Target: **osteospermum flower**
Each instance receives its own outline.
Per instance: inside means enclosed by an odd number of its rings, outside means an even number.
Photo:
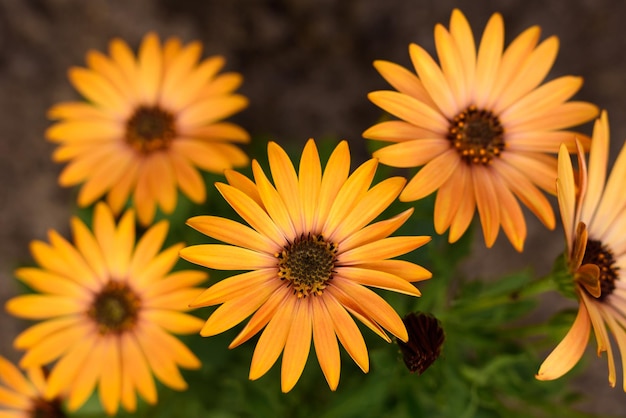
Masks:
[[[150,32],[142,41],[137,58],[124,40],[111,40],[108,56],[96,51],[89,51],[86,58],[88,68],[70,68],[68,77],[74,86],[89,102],[69,102],[57,104],[50,109],[49,117],[60,120],[47,130],[46,138],[61,145],[53,154],[57,162],[69,162],[58,179],[62,186],[71,186],[83,183],[78,196],[79,206],[90,205],[105,194],[108,202],[115,213],[119,213],[131,194],[141,223],[147,225],[153,220],[157,204],[166,213],[171,213],[177,204],[177,187],[194,202],[202,203],[206,196],[205,184],[197,168],[221,174],[224,169],[248,164],[248,157],[232,142],[249,142],[249,134],[238,126],[221,120],[245,108],[248,102],[246,98],[232,92],[241,84],[242,78],[238,73],[218,73],[225,63],[224,57],[215,56],[199,62],[202,46],[198,41],[183,46],[178,38],[170,38],[161,46],[158,36]]]
[[[114,415],[120,402],[130,412],[136,408],[136,391],[149,403],[156,403],[157,395],[153,374],[164,384],[174,389],[183,390],[187,387],[178,367],[193,369],[200,367],[200,361],[184,344],[169,333],[187,334],[197,332],[204,321],[182,312],[188,309],[188,302],[198,296],[200,290],[193,286],[205,280],[207,274],[193,270],[169,272],[177,261],[182,244],[176,244],[159,253],[167,234],[168,222],[161,221],[149,229],[135,245],[135,219],[133,210],[127,211],[116,226],[111,210],[103,203],[99,203],[94,211],[93,233],[77,218],[72,219],[74,244],[67,241],[54,230],[49,233],[50,244],[38,241],[32,242],[31,251],[40,268],[20,268],[15,272],[18,278],[39,293],[18,296],[8,301],[6,307],[11,314],[23,318],[43,321],[21,332],[14,342],[15,348],[27,350],[20,363],[25,368],[57,361],[52,368],[45,393],[49,399],[62,392],[67,393],[69,410],[74,411],[82,405],[98,385],[100,399],[107,413]]]
[[[379,91],[368,94],[372,102],[401,120],[382,122],[363,132],[366,138],[396,143],[373,153],[384,164],[397,167],[423,167],[409,182],[400,196],[401,201],[413,201],[425,197],[438,190],[435,203],[434,226],[439,235],[449,229],[449,242],[455,242],[463,235],[478,209],[486,246],[492,247],[501,226],[514,247],[521,252],[526,236],[526,224],[517,198],[523,203],[550,229],[554,228],[555,220],[552,208],[540,189],[553,193],[556,174],[556,158],[546,153],[556,153],[561,143],[566,142],[571,152],[574,148],[574,132],[560,130],[588,121],[597,115],[597,107],[586,102],[567,101],[581,88],[581,77],[564,76],[539,86],[550,70],[558,50],[558,38],[551,37],[537,45],[541,30],[535,26],[524,31],[503,52],[504,30],[502,16],[497,13],[491,17],[484,31],[477,52],[471,28],[460,10],[453,10],[449,30],[439,23],[435,28],[435,40],[439,64],[420,46],[411,44],[408,50],[417,75],[398,65],[383,60],[373,63],[381,74],[397,91]],[[583,144],[588,145],[588,137],[577,134]]]
[[[47,399],[44,396],[47,384],[44,372],[40,367],[33,367],[28,369],[25,376],[17,367],[0,355],[0,417],[5,418],[63,418],[66,416],[61,406],[61,398]]]
[[[272,141],[268,144],[269,163],[274,184],[272,184],[256,161],[252,163],[254,182],[234,171],[225,172],[229,183],[216,185],[221,194],[250,227],[228,219],[211,216],[201,216],[190,219],[187,224],[203,233],[226,243],[191,246],[181,250],[181,257],[195,263],[220,270],[251,270],[216,283],[196,299],[191,306],[221,305],[209,318],[201,331],[202,336],[215,335],[231,328],[252,315],[249,321],[229,347],[239,346],[264,328],[255,349],[250,369],[250,379],[257,379],[269,370],[282,352],[281,387],[284,392],[291,390],[298,380],[307,360],[312,339],[322,371],[331,389],[336,390],[340,373],[340,357],[337,338],[364,373],[369,369],[368,353],[362,336],[350,313],[383,338],[390,341],[384,329],[405,342],[409,336],[400,317],[386,301],[366,286],[370,286],[417,296],[421,294],[411,282],[430,278],[431,274],[422,267],[407,261],[390,259],[423,246],[431,237],[417,236],[388,237],[413,213],[411,208],[392,218],[369,224],[397,198],[406,181],[399,177],[389,178],[370,188],[377,165],[375,158],[365,162],[349,176],[350,156],[347,142],[343,141],[336,147],[323,172],[314,140],[310,140],[305,146],[297,173],[285,151]]]
[[[609,384],[615,387],[616,379],[615,361],[609,335],[613,335],[624,362],[626,354],[626,283],[623,279],[626,257],[626,199],[623,190],[623,182],[626,177],[626,147],[623,147],[607,181],[606,177],[609,146],[609,129],[607,115],[604,111],[594,127],[589,160],[588,173],[582,150],[578,153],[579,178],[577,183],[570,158],[564,145],[560,148],[557,186],[559,206],[564,227],[567,246],[567,267],[572,276],[579,302],[579,310],[571,329],[540,367],[537,378],[541,380],[556,379],[569,371],[580,359],[588,343],[591,329],[595,332],[599,355],[606,350],[608,356]]]

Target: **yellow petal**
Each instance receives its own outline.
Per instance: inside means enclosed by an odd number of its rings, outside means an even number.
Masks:
[[[589,339],[590,329],[590,320],[585,306],[581,300],[577,316],[572,326],[564,338],[543,362],[538,371],[536,378],[540,380],[553,380],[562,376],[574,367],[581,357],[587,345]]]
[[[142,314],[145,319],[154,323],[161,327],[166,331],[177,334],[186,334],[197,333],[202,328],[203,320],[194,316],[174,311],[159,309],[151,309],[146,311]]]
[[[194,202],[194,203],[199,204],[206,200],[206,190],[204,181],[202,177],[188,159],[176,153],[170,153],[169,157],[172,167],[175,179],[182,192]]]
[[[333,296],[325,294],[322,300],[327,310],[332,321],[333,326],[339,340],[350,356],[365,374],[369,371],[369,361],[367,347],[360,331],[353,320],[345,309]]]
[[[370,159],[357,168],[344,183],[338,192],[329,212],[327,219],[322,228],[322,234],[329,239],[332,239],[333,235],[337,228],[344,223],[347,216],[355,207],[356,202],[365,196],[375,174],[378,163],[377,159]]]
[[[432,277],[432,273],[423,267],[405,260],[397,260],[394,259],[390,260],[367,261],[356,265],[356,267],[365,269],[382,271],[399,277],[409,282],[414,282],[429,279]]]
[[[401,340],[406,342],[408,339],[408,334],[402,321],[394,309],[381,297],[372,291],[359,284],[346,280],[334,280],[333,285],[362,303],[365,311],[369,317],[378,323]]]
[[[297,298],[293,296],[284,299],[283,303],[279,306],[274,315],[261,335],[254,351],[250,368],[249,379],[256,380],[265,374],[277,360],[285,345],[294,314]]]
[[[220,270],[252,270],[273,267],[277,265],[277,260],[275,256],[229,245],[213,244],[204,244],[186,247],[180,251],[180,256],[187,261],[207,267]]]
[[[339,383],[340,373],[340,354],[336,336],[330,315],[324,303],[322,303],[321,298],[311,297],[312,321],[312,328],[314,345],[319,364],[331,390],[335,391]]]
[[[368,99],[375,104],[393,115],[414,125],[442,135],[448,132],[449,122],[444,115],[437,110],[422,102],[410,96],[400,93],[392,91],[376,91],[368,94]]]
[[[316,209],[320,191],[322,176],[322,170],[319,155],[314,140],[309,139],[306,144],[301,157],[299,169],[299,177],[298,182],[299,194],[299,198],[302,203],[303,231],[309,231],[313,230]]]
[[[166,274],[170,272],[179,259],[178,255],[184,244],[176,244],[164,250],[155,257],[142,269],[140,271],[134,272],[128,278],[134,286],[141,288],[156,281],[161,280]]]
[[[304,223],[303,211],[300,198],[300,193],[298,185],[298,176],[288,154],[276,143],[271,140],[268,144],[268,158],[273,181],[277,191],[284,202],[295,229],[296,237],[305,232]]]
[[[374,157],[379,159],[381,163],[391,166],[403,168],[418,167],[427,163],[446,151],[450,148],[450,142],[444,139],[434,138],[432,139],[427,138],[423,139],[419,139],[402,142],[376,150],[373,154]]]
[[[404,121],[394,120],[379,123],[367,129],[362,135],[366,138],[389,142],[401,142],[410,141],[418,139],[431,138],[438,138],[441,134],[411,124]]]
[[[319,202],[317,202],[317,212],[313,225],[312,232],[318,233],[326,222],[329,212],[338,192],[348,177],[350,168],[350,153],[347,141],[341,141],[335,148],[329,158],[324,170],[320,187],[319,196]]]
[[[282,283],[277,277],[277,268],[264,269],[255,270],[230,277],[216,283],[206,290],[190,303],[191,307],[208,306],[224,303],[230,299],[236,299],[254,293],[256,289],[263,289],[266,287],[272,287],[272,282]]]
[[[286,298],[293,298],[293,293],[286,285],[277,289],[259,309],[254,314],[242,330],[232,342],[229,346],[230,349],[234,348],[245,342],[258,333],[261,329],[267,325],[270,320],[274,317],[279,307],[286,303]]]
[[[157,100],[162,79],[162,72],[163,66],[161,48],[158,36],[154,33],[150,32],[143,38],[138,55],[138,64],[139,76],[137,80],[141,96],[144,102],[149,103],[155,103]]]
[[[287,208],[288,204],[283,199],[279,192],[274,188],[256,160],[252,162],[254,178],[258,188],[263,204],[273,221],[280,229],[282,233],[289,242],[293,242],[297,235],[294,223]]]
[[[438,109],[446,118],[451,119],[455,116],[459,109],[452,91],[445,77],[440,68],[431,56],[421,47],[415,44],[411,44],[409,48],[410,57],[420,79],[431,97],[436,104]],[[437,42],[441,40],[437,36],[437,29],[435,34]],[[436,45],[440,48],[440,42]],[[442,118],[440,113],[439,118]],[[442,59],[446,60],[447,57]]]
[[[359,284],[397,292],[414,296],[421,296],[421,292],[414,286],[407,281],[395,275],[386,272],[358,267],[337,267],[336,272],[333,276],[333,280],[338,277],[344,278]]]
[[[399,198],[402,201],[412,201],[421,199],[429,195],[438,189],[442,184],[446,182],[461,162],[457,150],[450,149],[437,156],[423,167],[419,171],[408,183]]]
[[[558,158],[558,177],[556,181],[556,186],[560,212],[565,234],[568,251],[571,252],[573,244],[573,235],[575,226],[574,221],[576,198],[576,188],[573,169],[569,153],[564,145],[561,145]]]
[[[243,219],[253,228],[263,235],[271,239],[277,246],[281,247],[285,245],[286,241],[281,231],[269,216],[263,207],[259,206],[253,199],[242,191],[232,186],[221,183],[216,183],[216,186],[224,198]]]
[[[120,349],[123,366],[124,374],[130,377],[141,396],[150,404],[156,403],[157,399],[157,392],[153,377],[145,356],[142,352],[134,336],[129,333],[125,333],[120,336]]]
[[[329,240],[333,242],[340,242],[368,224],[382,213],[395,200],[406,183],[405,179],[401,177],[393,177],[382,181],[365,193],[354,205],[350,211],[350,216],[346,213],[342,215],[343,221],[339,223],[334,231],[325,230]]]
[[[200,331],[200,335],[205,337],[219,334],[232,328],[247,318],[266,302],[272,293],[279,287],[283,285],[279,280],[274,280],[267,285],[256,289],[256,291],[249,292],[242,296],[238,297],[231,297],[212,313]]]
[[[51,318],[57,316],[76,314],[84,310],[85,305],[73,298],[64,296],[56,296],[33,294],[27,294],[14,297],[7,302],[6,306],[6,310],[13,315],[23,318],[37,320]]]
[[[481,167],[475,167],[471,170],[474,186],[475,196],[484,236],[486,246],[490,249],[497,237],[499,231],[500,219],[499,203],[496,196],[491,173]]]
[[[249,102],[245,96],[235,94],[207,98],[191,105],[180,113],[177,121],[183,130],[193,126],[210,123],[230,116],[247,107]]]
[[[403,225],[413,212],[413,208],[409,208],[403,212],[391,218],[376,222],[363,228],[339,243],[339,251],[344,252],[378,240],[387,237]]]
[[[311,307],[308,299],[298,299],[283,353],[281,373],[281,389],[283,393],[289,392],[295,385],[299,379],[304,369],[310,350],[312,335],[312,317]]]
[[[337,265],[345,266],[357,264],[364,261],[392,258],[409,252],[429,242],[432,237],[424,236],[399,236],[397,237],[390,237],[378,240],[347,251],[342,253],[337,256]]]
[[[514,40],[504,53],[496,82],[488,103],[499,113],[503,111],[522,97],[537,87],[545,78],[551,69],[557,55],[559,45],[558,38],[553,36],[547,39],[535,48],[540,35],[540,29],[535,26],[526,30]]]
[[[166,221],[160,221],[148,229],[142,236],[135,247],[129,267],[129,274],[134,275],[142,270],[156,257],[164,242],[169,229],[169,223]]]
[[[513,246],[518,252],[522,252],[527,232],[524,216],[520,207],[512,192],[507,187],[505,183],[495,174],[492,178],[492,182],[499,205],[499,217],[504,231]]]
[[[411,96],[420,101],[425,103],[431,107],[436,107],[435,103],[432,99],[421,80],[413,73],[401,66],[391,62],[379,60],[374,61],[374,66],[384,79],[393,87],[400,92]]]
[[[30,383],[25,378],[18,368],[2,356],[0,356],[0,380],[7,386],[16,392],[24,395],[25,396],[32,396],[36,395]]]
[[[489,20],[484,30],[478,50],[476,62],[476,67],[475,80],[473,85],[474,89],[473,95],[476,106],[483,109],[487,100],[493,88],[494,81],[499,71],[504,41],[504,26],[502,16],[498,13],[494,13]]]

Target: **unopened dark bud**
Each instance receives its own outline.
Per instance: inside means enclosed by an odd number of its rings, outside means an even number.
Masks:
[[[407,314],[403,319],[409,338],[407,342],[397,341],[402,353],[404,362],[409,370],[421,374],[439,357],[443,343],[445,338],[444,333],[439,321],[432,315],[419,312]]]

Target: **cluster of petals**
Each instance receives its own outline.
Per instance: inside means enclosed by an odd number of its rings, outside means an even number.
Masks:
[[[409,48],[410,57],[416,73],[391,62],[377,61],[373,64],[387,82],[398,91],[374,91],[367,96],[373,103],[399,119],[378,123],[362,133],[365,138],[393,143],[373,153],[385,165],[407,168],[423,166],[409,182],[399,197],[401,201],[415,201],[436,192],[434,224],[437,233],[442,234],[449,229],[449,242],[455,242],[465,233],[477,209],[487,247],[493,246],[501,227],[515,249],[522,251],[527,233],[526,223],[518,200],[529,208],[547,228],[553,229],[555,225],[554,213],[542,190],[553,194],[557,163],[555,156],[561,143],[567,143],[570,151],[574,150],[574,135],[587,147],[589,137],[565,129],[593,119],[598,113],[596,105],[579,101],[567,101],[582,87],[582,77],[563,76],[542,84],[556,57],[559,45],[557,38],[552,36],[539,43],[540,29],[535,25],[516,37],[504,50],[504,26],[501,14],[494,13],[487,23],[477,48],[469,23],[462,13],[456,9],[452,12],[449,30],[439,23],[435,28],[434,35],[439,64],[419,45],[411,44]],[[449,137],[454,119],[471,108],[484,112],[498,121],[502,131],[502,150],[487,163],[466,162]],[[483,137],[484,147],[491,140]]]
[[[283,148],[271,141],[267,147],[273,185],[256,160],[252,164],[254,181],[235,171],[226,171],[227,184],[217,183],[218,191],[248,225],[216,216],[201,216],[190,219],[187,224],[203,233],[226,244],[191,245],[180,252],[183,258],[194,263],[218,270],[249,270],[216,283],[197,298],[191,306],[220,305],[207,320],[201,332],[205,337],[221,333],[251,317],[229,347],[236,347],[262,331],[253,354],[249,378],[257,379],[266,373],[282,353],[281,386],[284,392],[291,390],[301,375],[313,342],[320,366],[331,389],[337,389],[340,372],[339,341],[363,372],[369,371],[368,350],[353,316],[384,339],[391,341],[385,330],[401,340],[407,341],[407,331],[400,317],[384,299],[368,287],[374,287],[419,297],[420,291],[411,283],[431,278],[430,272],[411,261],[392,259],[428,243],[430,236],[389,236],[407,221],[413,210],[409,209],[391,218],[373,222],[398,196],[405,184],[405,178],[391,177],[371,186],[379,162],[374,159],[365,162],[350,175],[350,154],[347,142],[339,142],[323,170],[315,143],[309,139],[302,153],[298,173]],[[321,236],[327,242],[333,243],[336,253],[332,274],[322,291],[303,296],[296,293],[291,282],[279,276],[278,255],[302,236]]]
[[[560,150],[557,186],[559,207],[565,233],[568,268],[575,283],[579,304],[577,316],[571,328],[563,339],[544,361],[537,374],[539,380],[551,380],[561,377],[576,365],[585,351],[592,329],[596,339],[598,355],[606,351],[608,359],[608,377],[611,387],[616,385],[616,365],[610,335],[614,338],[621,355],[623,369],[626,353],[626,282],[622,279],[626,265],[626,197],[623,191],[623,183],[626,176],[626,145],[621,151],[607,180],[607,168],[609,156],[609,127],[607,115],[604,111],[594,126],[588,165],[581,146],[578,147],[578,170],[574,170],[569,154],[563,145]],[[603,266],[592,263],[583,263],[590,239],[601,243],[612,255],[614,262],[613,271],[615,275],[614,288],[607,294],[601,294],[602,285],[600,281]]]
[[[73,244],[52,229],[49,233],[49,242],[33,241],[31,251],[39,267],[26,267],[16,270],[16,276],[36,292],[15,297],[6,302],[7,311],[17,317],[38,321],[16,337],[14,347],[25,351],[19,365],[28,368],[53,363],[44,394],[47,400],[66,393],[69,410],[74,411],[84,404],[97,386],[101,402],[107,414],[115,414],[120,403],[129,411],[135,410],[137,392],[150,404],[157,401],[157,388],[153,376],[172,389],[184,390],[187,386],[178,368],[197,369],[201,362],[182,342],[170,333],[187,334],[199,332],[203,320],[186,313],[189,302],[199,295],[202,290],[194,286],[207,279],[206,273],[194,269],[170,272],[178,260],[178,252],[184,246],[178,243],[160,252],[167,235],[169,224],[165,221],[157,222],[135,243],[135,214],[129,209],[116,225],[112,211],[102,202],[95,207],[92,232],[79,218],[72,218]],[[136,316],[126,329],[106,331],[90,313],[97,304],[98,296],[112,283],[132,291],[138,301]]]

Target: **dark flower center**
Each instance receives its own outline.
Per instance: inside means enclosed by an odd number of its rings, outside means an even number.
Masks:
[[[587,241],[584,257],[583,255],[582,265],[589,264],[595,264],[600,270],[600,281],[601,293],[597,300],[603,300],[614,291],[615,287],[616,287],[615,282],[618,278],[618,273],[619,267],[615,265],[615,261],[612,251],[600,241],[589,239]]]
[[[30,412],[30,418],[66,418],[66,414],[62,410],[60,398],[56,398],[51,400],[39,399],[34,400],[32,409]]]
[[[293,287],[294,293],[299,297],[306,297],[310,295],[321,295],[328,282],[332,277],[337,250],[337,246],[324,240],[322,235],[304,236],[285,246],[282,252],[276,255],[278,259],[278,276],[283,280],[290,281],[289,285]]]
[[[110,280],[95,297],[91,306],[87,313],[97,324],[102,334],[115,333],[120,333],[132,329],[136,323],[141,305],[140,299],[134,291],[125,283],[113,280]]]
[[[478,164],[487,165],[491,162],[493,158],[499,156],[503,150],[505,145],[504,140],[504,129],[500,123],[499,119],[491,111],[478,109],[474,105],[470,105],[467,109],[457,114],[451,122],[447,137],[451,142],[452,145],[467,164]]]
[[[136,109],[134,114],[128,120],[126,124],[126,143],[139,152],[145,154],[168,148],[176,135],[176,130],[174,116],[170,113],[157,106],[141,106]]]

